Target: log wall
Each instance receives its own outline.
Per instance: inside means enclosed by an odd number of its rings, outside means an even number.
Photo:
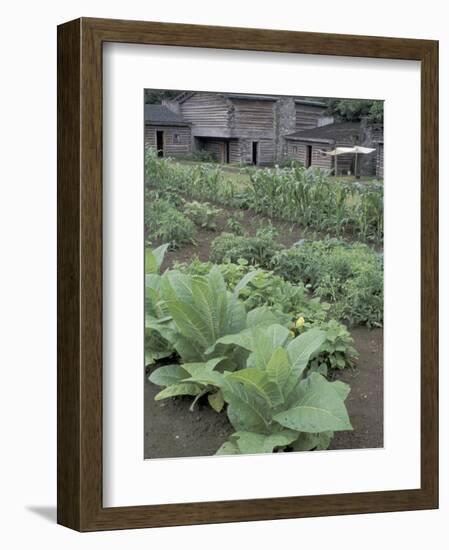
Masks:
[[[303,130],[315,128],[319,125],[319,119],[324,116],[325,108],[309,105],[297,104],[295,105],[296,121],[296,130]]]
[[[229,128],[229,110],[227,100],[221,94],[202,92],[197,92],[182,103],[180,107],[181,113],[185,120],[199,126],[219,128]]]
[[[145,125],[145,148],[151,147],[156,149],[156,132],[161,130],[164,134],[164,156],[174,156],[188,154],[191,152],[191,132],[190,127],[182,126],[161,126]]]
[[[275,102],[269,101],[245,100],[237,100],[233,99],[230,111],[231,128],[236,132],[242,131],[243,132],[264,132],[273,133],[274,125],[274,110]]]
[[[305,166],[306,162],[307,146],[311,145],[312,149],[311,166],[316,168],[329,169],[333,168],[333,157],[332,157],[321,152],[322,151],[331,149],[329,146],[323,145],[310,144],[289,140],[287,143],[287,157],[290,159],[295,159]]]
[[[239,140],[230,140],[229,144],[230,158],[230,163],[234,163],[237,164],[241,162],[241,153]]]

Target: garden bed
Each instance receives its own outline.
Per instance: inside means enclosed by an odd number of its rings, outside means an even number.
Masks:
[[[175,262],[189,262],[196,256],[201,261],[208,261],[210,253],[210,246],[213,240],[223,232],[231,231],[227,225],[228,220],[241,212],[243,217],[240,222],[245,232],[250,236],[254,236],[260,227],[266,227],[269,221],[265,216],[258,215],[251,211],[232,208],[219,205],[222,212],[217,215],[214,219],[216,226],[215,230],[197,228],[195,236],[195,244],[190,243],[186,243],[177,249],[167,251],[161,269],[162,273],[165,269],[172,267]],[[270,220],[272,227],[276,230],[277,234],[276,241],[288,248],[301,239],[305,237],[305,230],[294,224],[277,220]],[[154,246],[162,245],[163,242],[155,241]]]
[[[223,179],[222,171],[206,165],[187,171],[168,162],[160,163],[149,157],[153,187],[147,186],[145,197],[146,276],[145,331],[145,457],[156,458],[331,449],[375,448],[383,446],[383,287],[382,238],[378,238],[383,225],[378,212],[380,196],[378,187],[359,191],[338,184],[333,190],[322,174],[299,169],[251,174],[252,192],[236,192],[233,184]],[[285,185],[291,196],[291,202],[282,206]],[[348,228],[356,229],[356,222],[360,230],[346,238]],[[357,222],[344,218],[358,213]]]
[[[161,389],[145,378],[144,387],[145,396],[144,423],[145,436],[144,441],[144,458],[158,458],[204,456],[214,455],[216,451],[234,430],[229,423],[225,412],[217,413],[207,405],[207,400],[198,403],[193,412],[188,410],[193,400],[189,397],[181,397],[155,402],[154,397]],[[352,370],[348,369],[336,372],[335,377],[350,384],[351,389],[346,404],[355,431],[336,432],[329,449],[379,448],[383,446],[383,329],[368,329],[364,327],[356,327],[351,332],[360,355],[359,362],[360,368]]]

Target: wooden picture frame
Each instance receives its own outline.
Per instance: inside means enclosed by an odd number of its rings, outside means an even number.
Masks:
[[[80,531],[135,528],[351,514],[430,509],[438,507],[438,256],[438,42],[425,40],[357,36],[146,22],[82,18],[58,26],[58,403],[58,523]],[[106,42],[165,45],[408,60],[421,61],[421,312],[421,489],[228,501],[105,508],[102,502],[102,45]]]

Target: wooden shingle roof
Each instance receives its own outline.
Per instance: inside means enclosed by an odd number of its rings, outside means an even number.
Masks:
[[[181,115],[162,105],[156,104],[145,104],[145,124],[163,125],[184,126],[189,126],[189,123],[185,121]]]
[[[270,101],[274,102],[284,97],[289,97],[287,96],[265,94],[254,94],[250,93],[206,92],[211,95],[220,95],[229,99],[255,101]],[[289,96],[294,98],[295,103],[315,107],[325,108],[327,104],[322,101],[313,99],[306,99],[301,97]],[[179,94],[174,100],[175,102],[182,103],[197,93],[193,91],[186,91]]]
[[[305,140],[303,141],[332,142],[340,142],[345,141],[359,135],[361,128],[360,122],[344,122],[340,123],[335,123],[317,127],[316,128],[299,131],[286,135],[285,138],[298,141]]]

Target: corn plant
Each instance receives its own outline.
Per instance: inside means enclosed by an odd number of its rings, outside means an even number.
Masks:
[[[332,232],[336,237],[348,234],[357,236],[359,240],[381,242],[383,238],[383,185],[377,183],[359,184],[330,179],[328,171],[315,168],[306,168],[293,163],[284,168],[262,169],[246,168],[250,181],[242,190],[234,181],[230,180],[220,166],[209,164],[183,166],[169,159],[159,159],[150,148],[146,153],[145,168],[147,186],[168,192],[178,191],[198,200],[209,200],[232,206],[247,208],[318,231]]]

